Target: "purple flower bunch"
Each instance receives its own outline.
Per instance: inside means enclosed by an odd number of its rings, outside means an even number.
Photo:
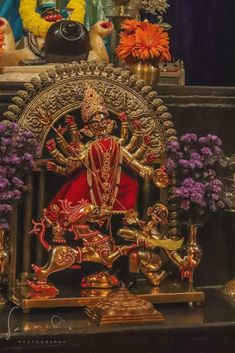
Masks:
[[[185,221],[199,224],[203,224],[205,218],[210,212],[214,212],[225,207],[222,197],[222,183],[217,174],[217,169],[221,154],[221,139],[214,135],[209,134],[203,137],[199,137],[193,133],[187,133],[181,136],[179,140],[170,141],[167,146],[167,158],[165,162],[165,166],[168,174],[173,176],[174,184],[172,191],[172,199],[179,203],[182,215]]]
[[[0,123],[0,229],[9,229],[9,216],[13,209],[12,204],[21,198],[22,192],[25,186],[22,179],[26,171],[32,168],[34,164],[33,160],[36,156],[38,152],[38,144],[34,136],[31,132],[20,129],[19,124],[5,120]]]

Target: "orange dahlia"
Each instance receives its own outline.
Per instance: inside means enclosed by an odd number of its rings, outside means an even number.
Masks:
[[[139,59],[145,61],[149,59],[154,59],[154,58],[167,61],[170,60],[169,45],[169,36],[159,25],[155,25],[147,22],[143,22],[141,26],[136,30],[135,35],[136,42],[135,49],[133,53],[134,56]]]
[[[140,26],[140,22],[134,19],[126,19],[128,20],[124,20],[121,25],[121,29],[126,30],[124,31],[135,32],[138,27]]]
[[[160,26],[156,24],[152,24],[147,21],[142,22],[134,20],[125,20],[122,24],[121,28],[124,30],[120,35],[120,42],[116,50],[117,56],[122,60],[126,62],[131,63],[135,62],[139,60],[143,61],[156,60],[160,60],[167,61],[171,59],[169,51],[169,36]]]
[[[135,45],[135,35],[133,34],[128,34],[124,32],[122,33],[120,33],[120,41],[118,46],[116,49],[116,53],[118,57],[122,60],[126,61],[126,62],[130,61],[131,57],[132,57],[132,53],[134,49]]]

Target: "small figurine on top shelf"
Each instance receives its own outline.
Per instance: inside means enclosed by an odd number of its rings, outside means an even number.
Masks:
[[[140,16],[142,20],[148,19],[150,22],[157,23],[160,25],[167,31],[171,29],[171,25],[163,21],[163,16],[166,12],[170,5],[169,5],[167,0],[141,0],[140,9]]]

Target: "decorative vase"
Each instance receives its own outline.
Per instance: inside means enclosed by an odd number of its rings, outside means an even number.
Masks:
[[[147,86],[148,85],[153,86],[157,84],[158,80],[159,82],[160,72],[159,63],[154,64],[146,62],[137,62],[139,63],[129,65],[129,68],[132,73],[136,75],[140,79],[144,79]]]
[[[193,282],[193,276],[195,268],[199,265],[202,255],[202,250],[198,243],[197,242],[197,238],[198,226],[195,224],[190,224],[189,227],[189,233],[188,240],[184,246],[182,248],[182,252],[183,252],[185,256],[184,257],[185,262],[187,262],[187,268],[185,272],[181,273],[182,277],[187,277],[191,285]]]

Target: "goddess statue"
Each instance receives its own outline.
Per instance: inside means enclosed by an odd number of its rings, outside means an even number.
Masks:
[[[83,100],[81,104],[81,118],[84,124],[83,128],[79,130],[73,116],[69,115],[65,117],[66,126],[63,127],[53,128],[55,132],[55,138],[50,138],[46,143],[47,148],[54,161],[47,161],[47,170],[69,177],[68,179],[51,202],[48,209],[50,215],[50,206],[56,204],[60,207],[60,200],[68,200],[73,206],[83,199],[93,204],[110,210],[112,214],[124,214],[129,210],[135,208],[138,192],[138,184],[134,176],[128,174],[123,168],[124,164],[138,174],[141,178],[152,178],[158,187],[164,187],[168,185],[168,180],[167,175],[161,168],[155,170],[144,162],[144,155],[149,143],[148,136],[144,137],[142,145],[137,148],[136,143],[139,139],[139,132],[137,128],[129,140],[130,132],[126,114],[122,112],[119,117],[121,121],[120,133],[120,137],[111,135],[117,122],[109,117],[109,113],[103,98],[92,88],[88,87],[85,91]],[[54,235],[53,241],[57,243],[61,243],[65,242],[65,238]],[[71,136],[71,143],[66,140],[67,129]],[[90,138],[85,144],[82,139],[84,135]],[[52,209],[51,219],[55,218]]]
[[[56,130],[56,137],[49,139],[46,143],[47,149],[55,161],[47,161],[47,169],[56,173],[69,176],[68,180],[60,190],[50,204],[58,204],[58,201],[66,199],[73,204],[83,199],[95,205],[110,209],[114,213],[125,213],[126,211],[135,207],[138,190],[138,184],[134,177],[129,175],[123,168],[123,164],[128,166],[143,178],[149,178],[155,175],[153,168],[142,164],[123,144],[127,139],[129,130],[126,116],[123,112],[120,116],[121,122],[121,137],[119,138],[111,134],[116,124],[115,120],[110,119],[108,110],[102,97],[92,88],[87,88],[84,94],[84,98],[81,105],[81,115],[84,125],[82,129],[78,130],[74,117],[70,116],[65,117],[66,127],[60,127]],[[72,142],[68,144],[63,135],[68,128],[70,132]],[[85,145],[81,140],[82,133],[91,138]],[[58,143],[60,150],[56,147]]]

